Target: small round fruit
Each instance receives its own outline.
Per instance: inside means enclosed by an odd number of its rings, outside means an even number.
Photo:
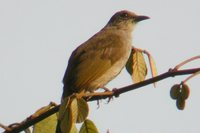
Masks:
[[[183,84],[182,86],[181,93],[182,97],[184,100],[188,98],[190,93],[190,89],[188,85],[187,84]]]
[[[185,99],[184,99],[180,96],[179,96],[176,101],[176,105],[179,110],[183,110],[185,107]]]
[[[180,93],[180,85],[178,84],[176,84],[172,86],[170,91],[170,95],[172,99],[177,99]]]

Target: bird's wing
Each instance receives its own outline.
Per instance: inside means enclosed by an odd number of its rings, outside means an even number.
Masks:
[[[63,81],[64,85],[70,86],[71,89],[79,92],[83,89],[88,87],[88,84],[95,80],[99,77],[103,75],[108,69],[112,67],[112,66],[121,56],[120,49],[123,44],[123,43],[118,35],[112,34],[104,36],[104,35],[100,36],[97,34],[83,44],[78,47],[72,54],[68,63],[68,67],[64,76],[64,77]]]

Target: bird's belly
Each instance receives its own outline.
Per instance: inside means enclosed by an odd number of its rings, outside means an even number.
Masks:
[[[131,50],[131,48],[129,48],[129,50],[130,52],[126,52],[126,54],[122,55],[122,57],[111,66],[111,68],[106,71],[102,76],[98,77],[95,81],[91,82],[90,86],[93,86],[88,88],[93,88],[94,90],[89,90],[87,91],[91,91],[91,92],[97,89],[101,87],[104,87],[107,83],[113,79],[119,74],[126,64],[127,61],[130,55]]]

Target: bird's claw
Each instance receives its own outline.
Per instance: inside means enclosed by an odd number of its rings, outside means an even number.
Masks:
[[[117,88],[114,88],[112,89],[113,95],[109,97],[107,103],[108,103],[112,100],[114,99],[113,96],[117,97],[119,96],[114,93],[117,91]]]
[[[113,96],[110,96],[108,99],[107,104],[110,103],[111,100],[113,100]]]

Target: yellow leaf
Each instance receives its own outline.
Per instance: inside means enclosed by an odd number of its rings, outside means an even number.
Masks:
[[[157,75],[157,71],[154,59],[153,58],[149,53],[148,55],[149,60],[151,71],[152,77],[156,77]],[[154,87],[156,87],[156,83],[154,83]]]
[[[133,49],[126,65],[126,68],[129,73],[132,77],[132,79],[135,83],[140,82],[144,80],[145,80],[145,78],[147,74],[147,68],[143,54],[141,51],[135,50],[133,52]]]
[[[71,101],[70,107],[72,115],[72,119],[73,123],[75,123],[77,119],[78,115],[78,107],[77,98],[73,98],[72,103]]]
[[[98,131],[95,125],[91,120],[88,119],[84,121],[83,125],[82,125],[79,133],[98,133]]]
[[[57,118],[56,114],[54,114],[45,119],[34,125],[33,129],[33,133],[55,133],[57,122]]]
[[[33,126],[33,133],[55,133],[57,122],[57,116],[58,115],[54,114],[41,121]],[[37,111],[36,111],[35,115],[37,115],[42,112],[43,113],[47,111],[52,108],[52,105],[47,105],[49,106],[46,106]]]
[[[37,117],[46,112],[51,108],[55,106],[56,104],[51,102],[50,104],[39,109],[32,115],[31,114],[31,118],[33,118]]]

